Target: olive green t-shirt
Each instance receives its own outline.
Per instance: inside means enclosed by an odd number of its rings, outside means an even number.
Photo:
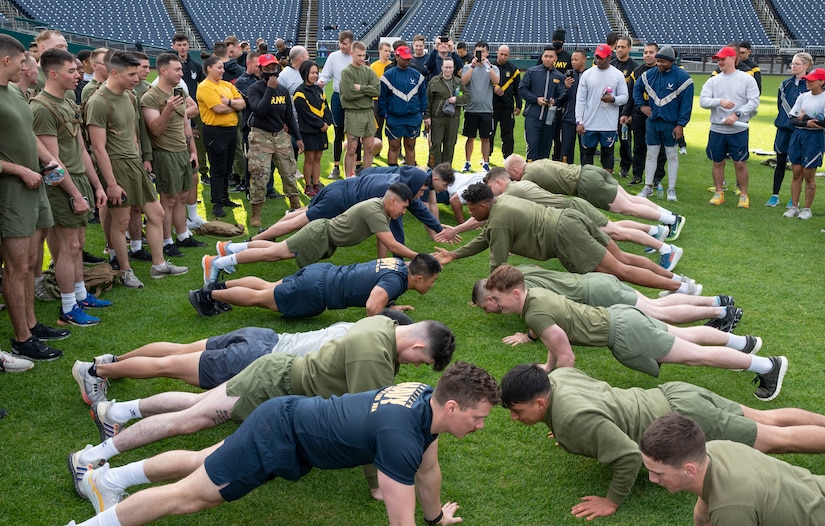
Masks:
[[[24,95],[17,87],[10,83],[5,86],[0,86],[0,121],[3,127],[3,137],[0,143],[0,159],[23,166],[37,172],[40,168],[36,139],[33,131],[33,115]]]
[[[587,303],[587,289],[583,275],[569,272],[562,272],[545,269],[532,265],[523,265],[517,267],[522,273],[524,277],[524,284],[526,289],[539,288],[548,290],[563,296],[572,301],[579,303]]]
[[[104,84],[99,82],[93,78],[84,86],[81,92],[81,104],[83,104]]]
[[[184,121],[186,108],[186,104],[180,104],[170,117],[169,122],[165,131],[161,136],[150,135],[151,144],[153,149],[159,149],[171,152],[180,152],[188,150],[184,134]],[[141,108],[150,108],[162,112],[166,105],[168,100],[173,97],[172,93],[167,93],[157,86],[152,86],[143,95],[140,99]]]
[[[105,129],[107,138],[106,149],[110,159],[140,159],[141,156],[136,144],[138,115],[134,96],[127,91],[119,95],[115,94],[105,85],[89,98],[85,108],[87,126],[95,126]]]
[[[30,104],[34,117],[33,128],[35,135],[56,137],[58,143],[60,160],[64,165],[68,173],[75,176],[83,175],[86,171],[77,137],[81,127],[78,106],[72,101],[54,96],[43,90],[38,96],[31,100]]]
[[[593,307],[573,302],[560,295],[545,289],[534,288],[527,290],[522,316],[529,327],[536,335],[540,335],[548,327],[556,325],[563,329],[572,345],[593,346],[607,346],[610,338],[610,315],[607,309],[600,307]]]
[[[334,247],[353,246],[363,241],[373,234],[380,232],[390,232],[390,217],[384,212],[383,198],[372,198],[354,205],[342,214],[329,221],[328,228],[329,239]]]
[[[577,188],[578,182],[581,176],[581,166],[554,161],[546,159],[541,159],[527,164],[524,170],[522,180],[532,181],[545,190],[558,194],[573,196],[577,195]]]
[[[560,209],[571,208],[580,212],[600,227],[606,225],[608,221],[607,217],[592,205],[586,201],[577,197],[569,197],[548,191],[538,185],[534,181],[523,180],[519,181],[513,181],[509,183],[503,194],[523,199],[548,207]]]

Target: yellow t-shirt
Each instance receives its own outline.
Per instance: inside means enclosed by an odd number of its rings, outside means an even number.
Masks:
[[[234,127],[238,125],[238,114],[234,111],[224,114],[215,113],[212,108],[222,103],[221,97],[225,97],[231,100],[237,98],[241,98],[241,94],[231,83],[224,81],[215,82],[209,79],[206,79],[198,85],[197,98],[201,119],[205,125],[211,126]]]

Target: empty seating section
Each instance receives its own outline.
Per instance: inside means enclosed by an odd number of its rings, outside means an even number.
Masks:
[[[391,33],[391,36],[397,36],[409,41],[417,34],[423,34],[428,43],[433,41],[436,36],[442,34],[460,0],[422,0],[418,8],[409,10]]]
[[[131,42],[140,41],[147,45],[168,46],[174,30],[172,22],[161,0],[147,0],[128,2],[105,0],[86,0],[74,2],[63,0],[16,0],[20,5],[37,20],[47,22],[50,26],[64,30]]]
[[[365,35],[391,7],[397,5],[397,0],[318,0],[318,40],[337,40],[339,31],[352,30],[357,40]],[[337,28],[324,29],[331,26],[337,26]]]
[[[820,46],[825,45],[825,34],[823,34],[821,21],[825,20],[825,5],[821,2],[801,2],[797,0],[771,0],[772,5],[784,24],[790,31],[795,39],[799,41],[800,46]]]
[[[733,41],[749,40],[754,45],[772,45],[768,35],[758,19],[755,11],[749,0],[664,0],[653,3],[634,0],[619,0],[638,38],[643,41],[654,41],[660,44],[693,45],[724,45]]]
[[[282,38],[291,44],[297,41],[301,4],[301,0],[259,0],[252,2],[228,2],[215,0],[182,0],[182,4],[195,25],[197,30],[210,48],[215,41],[223,41],[226,36],[234,35],[253,44],[257,38],[264,38],[272,50],[276,38]]]
[[[528,0],[476,0],[460,39],[468,42],[480,40],[515,43],[520,42],[550,42],[554,30],[560,26],[567,30],[567,40],[568,44],[601,42],[610,30],[610,25],[600,0],[572,0],[564,2],[551,2]]]

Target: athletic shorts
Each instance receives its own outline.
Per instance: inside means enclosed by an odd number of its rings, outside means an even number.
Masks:
[[[588,275],[585,282],[587,286],[585,303],[592,306],[608,307],[614,305],[626,305],[635,306],[638,300],[636,291],[619,280],[612,275],[601,273],[593,273]]]
[[[51,209],[43,183],[34,189],[28,189],[19,178],[8,175],[0,175],[0,238],[24,238],[31,237],[37,229],[50,228],[54,223]]]
[[[592,165],[584,165],[581,170],[581,174],[576,189],[577,196],[589,202],[597,208],[604,210],[609,210],[610,204],[615,201],[618,191],[618,182],[610,173],[603,169]]]
[[[420,119],[417,125],[408,123],[409,119],[395,119],[388,117],[385,124],[385,129],[388,140],[398,140],[404,138],[409,138],[414,139],[418,137],[420,133],[421,126]]]
[[[377,125],[372,109],[366,110],[347,110],[344,115],[344,130],[346,133],[356,137],[373,137],[377,130]]]
[[[129,159],[115,159],[111,160],[112,169],[117,183],[127,194],[126,201],[121,205],[106,204],[110,207],[119,206],[141,206],[149,202],[153,202],[157,200],[157,194],[152,180],[144,168],[142,161],[136,158]]]
[[[706,152],[708,158],[714,162],[723,162],[728,154],[734,162],[739,162],[746,161],[749,157],[748,145],[749,139],[749,130],[745,130],[732,134],[722,134],[714,131],[710,131]]]
[[[675,123],[663,121],[651,121],[649,118],[646,123],[645,141],[647,145],[663,145],[666,147],[675,147],[678,141],[673,135],[673,131],[676,125]]]
[[[342,181],[337,181],[323,187],[311,200],[306,211],[306,216],[309,221],[313,221],[317,219],[331,219],[343,213],[347,209],[344,194],[347,185]]]
[[[248,327],[207,339],[205,351],[201,355],[199,362],[199,384],[202,389],[211,389],[227,381],[239,373],[258,358],[271,353],[278,342],[280,336],[271,329]]]
[[[610,240],[599,228],[581,214],[573,210],[563,210],[559,218],[555,234],[554,246],[558,259],[567,271],[581,274],[593,271],[603,259],[607,250],[606,247]]]
[[[589,219],[597,226],[601,228],[607,225],[609,221],[608,218],[591,204],[583,199],[579,198],[571,198],[567,200],[568,206],[566,208],[576,210]]]
[[[477,136],[482,139],[493,137],[494,123],[493,113],[477,113],[465,112],[462,136],[475,138]]]
[[[260,405],[269,399],[292,394],[291,381],[291,375],[292,363],[296,356],[279,353],[270,353],[256,360],[241,372],[226,383],[226,391],[228,396],[239,396],[231,411],[231,418],[238,423],[242,422]]]
[[[287,247],[295,256],[296,262],[300,268],[327,258],[331,257],[334,253],[337,247],[331,245],[329,241],[328,232],[328,219],[319,219],[309,223],[292,236],[286,240]]]
[[[171,152],[163,150],[154,149],[152,162],[153,170],[156,176],[156,187],[159,192],[168,195],[176,195],[189,190],[192,186],[192,173],[193,169],[191,165],[190,154],[188,151],[178,152]]]
[[[86,227],[88,213],[75,214],[72,208],[71,197],[59,186],[46,186],[46,193],[53,217],[55,226],[73,229],[82,228]],[[71,177],[72,181],[82,196],[85,197],[89,204],[90,210],[94,210],[95,206],[95,201],[93,189],[87,177],[85,174]]]
[[[599,145],[604,148],[613,148],[618,139],[618,132],[614,130],[612,131],[586,131],[581,137],[581,144],[583,148],[591,149],[595,148]]]
[[[753,446],[757,436],[757,426],[755,421],[745,417],[741,407],[738,403],[722,397],[704,388],[681,382],[670,382],[658,386],[667,400],[673,412],[690,418],[697,422],[704,432],[708,440],[729,440]]]
[[[665,356],[671,351],[675,341],[675,336],[667,332],[667,326],[663,322],[651,318],[635,307],[624,305],[616,305],[607,308],[611,318],[610,338],[608,346],[616,359],[624,365],[632,369],[654,376],[658,376],[660,367],[658,360]]]
[[[305,151],[322,151],[327,150],[329,146],[328,141],[328,137],[326,133],[305,133],[301,133]]]
[[[822,164],[822,156],[825,149],[825,132],[816,130],[811,130],[797,129],[793,133],[788,150],[788,160],[794,165],[801,165],[804,169],[819,168]]]
[[[280,313],[285,317],[310,317],[318,315],[326,310],[326,276],[329,270],[334,265],[327,263],[318,263],[301,268],[296,274],[285,277],[280,284],[273,289],[274,299]]]
[[[226,502],[239,499],[271,479],[278,477],[289,480],[297,480],[309,472],[312,467],[300,461],[293,431],[293,418],[295,405],[302,397],[286,397],[265,402],[233,433],[225,439],[224,443],[205,459],[204,465],[207,475],[216,486],[227,485],[218,491]]]
[[[791,137],[793,135],[794,129],[777,128],[774,144],[774,151],[778,154],[787,154],[790,143]]]

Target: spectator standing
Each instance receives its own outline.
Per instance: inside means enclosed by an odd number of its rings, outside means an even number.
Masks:
[[[279,75],[278,80],[280,84],[288,89],[291,97],[294,96],[296,90],[305,83],[300,72],[300,66],[310,58],[308,51],[304,46],[293,46],[289,51],[289,65],[283,66]]]
[[[383,76],[384,72],[387,67],[391,67],[392,62],[390,58],[392,54],[392,45],[388,42],[384,41],[379,44],[379,56],[378,60],[370,62],[370,67],[379,79]],[[374,137],[379,140],[383,140],[384,130],[384,117],[379,111],[377,97],[374,101],[374,112],[376,121],[377,129]]]
[[[581,139],[576,130],[575,104],[580,77],[585,69],[588,54],[582,49],[577,49],[571,55],[570,67],[565,74],[564,84],[566,89],[565,93],[557,103],[563,112],[560,125],[557,127],[561,129],[561,147],[557,146],[552,157],[559,157],[558,161],[573,165],[575,158],[575,146],[578,139],[581,150]]]
[[[327,104],[324,90],[316,85],[319,75],[319,67],[315,62],[307,61],[301,64],[300,71],[304,84],[296,89],[293,99],[299,126],[304,144],[304,159],[303,174],[305,181],[305,194],[310,197],[314,197],[323,186],[320,182],[320,164],[323,151],[328,149],[327,131],[332,122],[332,116]]]
[[[340,32],[338,39],[339,50],[329,54],[325,62],[319,78],[319,86],[323,88],[328,81],[333,80],[333,93],[331,98],[330,107],[333,119],[334,132],[333,147],[333,169],[328,179],[337,179],[341,177],[340,170],[340,161],[342,153],[342,145],[345,134],[344,127],[344,109],[341,102],[340,87],[341,75],[343,71],[352,61],[351,51],[354,39],[353,31],[346,30]]]
[[[752,46],[750,41],[745,40],[739,43],[738,53],[739,51],[739,62],[750,68],[751,71],[760,93],[760,95],[762,90],[761,77],[761,70],[756,61],[751,58]]]
[[[630,96],[628,102],[624,107],[620,120],[620,124],[625,123],[631,126],[633,137],[633,176],[628,185],[636,185],[644,182],[643,174],[644,174],[647,151],[645,135],[646,133],[647,115],[641,111],[642,106],[636,104],[633,96],[635,84],[644,72],[656,66],[656,55],[659,50],[659,45],[653,42],[647,42],[643,50],[643,63],[637,67],[631,75],[628,87]],[[652,184],[657,185],[664,177],[664,151],[660,150]],[[646,102],[648,98],[647,93],[643,93],[642,97]]]
[[[419,71],[426,79],[427,75],[427,64],[429,57],[426,51],[425,37],[421,34],[418,34],[413,37],[412,48],[412,58],[410,64],[411,67]]]
[[[563,96],[566,90],[563,75],[554,69],[557,57],[555,49],[551,44],[544,48],[541,57],[542,65],[534,66],[527,70],[519,87],[520,96],[525,102],[525,137],[527,144],[526,158],[530,161],[549,158],[555,129],[557,125],[558,111],[557,103]]]
[[[364,169],[372,166],[374,142],[374,136],[377,128],[373,112],[373,97],[380,95],[381,90],[380,83],[374,72],[366,64],[366,45],[360,41],[351,43],[351,63],[342,70],[340,77],[340,101],[343,111],[344,123],[344,130],[347,135],[347,150],[345,158],[345,173],[349,176],[354,175],[356,155],[360,137],[364,150],[362,165]],[[333,119],[336,119],[333,107]]]
[[[630,37],[620,37],[617,41],[615,49],[615,55],[611,62],[612,66],[617,68],[624,76],[626,82],[629,87],[631,74],[638,67],[638,63],[630,57],[632,43]],[[624,178],[628,178],[628,173],[632,165],[632,134],[628,133],[622,133],[623,126],[620,118],[618,123],[619,141],[620,147],[619,151],[620,155],[620,175]],[[620,116],[625,106],[620,106],[619,110]],[[629,98],[633,97],[628,86]]]
[[[468,63],[472,60],[472,57],[468,57],[467,46],[465,42],[461,41],[456,44],[455,51],[461,60],[461,64],[462,66]],[[458,67],[458,63],[456,66]]]
[[[444,59],[452,58],[454,67],[457,71],[462,67],[463,62],[459,56],[452,48],[452,41],[449,35],[443,35],[435,38],[435,43],[433,51],[429,54],[426,66],[428,82],[436,75],[441,73],[441,66]]]
[[[463,66],[461,79],[469,94],[470,100],[465,108],[464,127],[463,134],[466,138],[465,147],[465,163],[463,171],[467,172],[471,171],[471,160],[476,135],[480,137],[482,158],[482,167],[484,171],[489,171],[489,158],[491,150],[491,139],[493,132],[493,86],[500,84],[500,77],[499,68],[488,61],[489,45],[485,40],[476,41],[474,54],[470,61]]]
[[[290,63],[290,58],[291,48],[287,47],[286,43],[283,39],[279,38],[275,41],[276,50],[275,55],[282,70],[287,67]]]
[[[500,85],[494,85],[493,106],[494,128],[491,140],[494,141],[497,128],[501,128],[502,154],[505,159],[514,152],[514,137],[515,117],[521,113],[521,97],[519,93],[520,72],[517,66],[509,61],[510,50],[508,45],[500,45],[497,51],[496,64],[500,73]]]
[[[427,85],[427,108],[425,112],[425,122],[429,120],[430,136],[430,142],[428,166],[434,167],[442,163],[452,164],[460,119],[461,108],[466,104],[469,97],[463,92],[463,85],[460,79],[454,75],[455,67],[452,58],[445,58],[440,62],[441,73],[432,78]],[[445,112],[445,104],[451,105],[453,113]]]
[[[405,165],[416,166],[415,145],[427,106],[425,75],[410,67],[413,55],[409,47],[403,46],[396,49],[396,67],[386,70],[380,81],[380,94],[378,98],[379,113],[385,117],[387,138],[389,143],[387,161],[389,166],[397,166],[403,138],[405,154]]]

